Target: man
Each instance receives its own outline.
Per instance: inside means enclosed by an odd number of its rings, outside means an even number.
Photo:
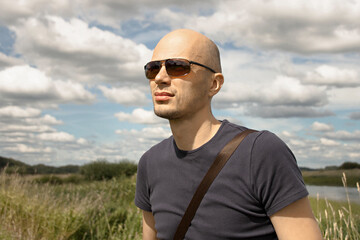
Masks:
[[[153,53],[152,60],[145,67],[146,76],[149,80],[154,107],[154,111],[157,116],[168,119],[173,135],[153,147],[143,155],[139,162],[138,169],[135,203],[143,212],[143,240],[162,239],[172,239],[179,223],[197,187],[218,153],[232,138],[246,128],[231,123],[225,120],[219,122],[213,115],[211,109],[211,98],[221,90],[224,79],[221,70],[219,51],[216,45],[205,36],[192,30],[180,29],[170,33],[160,40]],[[297,239],[315,240],[322,239],[318,225],[313,215],[307,196],[308,195],[294,157],[291,152],[281,140],[267,130],[249,134],[233,154],[213,183],[204,197],[186,234],[185,239],[284,239],[288,240]]]

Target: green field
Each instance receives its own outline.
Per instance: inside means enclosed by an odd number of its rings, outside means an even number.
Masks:
[[[135,185],[135,177],[122,177],[115,179],[104,181],[82,181],[77,184],[70,183],[62,184],[55,183],[51,184],[38,183],[34,180],[35,176],[6,175],[2,173],[0,177],[0,239],[11,240],[17,239],[32,240],[91,239],[117,239],[126,240],[141,239],[141,213],[133,204]]]
[[[360,183],[360,169],[352,169],[348,170],[328,170],[306,171],[302,171],[302,173],[304,180],[307,185],[330,186],[343,186],[342,177],[343,177],[343,173],[345,173],[348,187],[357,187],[356,183]]]
[[[82,175],[44,176],[22,176],[14,174],[10,175],[1,172],[0,177],[0,239],[9,240],[20,239],[29,240],[94,239],[111,239],[132,240],[141,239],[141,213],[133,203],[135,188],[135,176],[124,176],[101,181],[92,181],[84,179]],[[334,202],[311,198],[311,203],[314,213],[319,223],[325,239],[360,239],[359,229],[360,223],[360,205]]]

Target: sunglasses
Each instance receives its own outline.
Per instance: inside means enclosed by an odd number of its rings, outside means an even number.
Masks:
[[[145,74],[146,78],[150,79],[154,79],[159,72],[164,62],[165,66],[168,75],[174,77],[182,76],[187,75],[190,71],[190,65],[193,64],[203,67],[209,70],[214,73],[217,73],[213,69],[202,64],[192,61],[190,61],[185,59],[176,58],[172,59],[169,59],[157,61],[152,61],[148,63],[144,66]]]

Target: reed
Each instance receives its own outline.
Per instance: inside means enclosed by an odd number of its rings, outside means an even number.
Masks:
[[[313,210],[322,232],[325,240],[356,240],[360,239],[360,205],[351,202],[349,198],[346,174],[343,172],[342,181],[346,192],[347,202],[341,202],[329,201],[326,199],[320,199],[318,194],[317,199],[310,199]],[[360,197],[360,190],[359,183],[357,183],[357,189],[359,193],[359,199]]]
[[[65,184],[59,185],[43,184],[37,183],[24,177],[14,174],[8,175],[3,172],[0,175],[0,223],[0,239],[7,239],[42,240],[57,239],[61,240],[70,239],[141,239],[141,215],[138,209],[133,204],[135,181],[134,177],[124,177],[107,181],[95,181],[78,184]]]

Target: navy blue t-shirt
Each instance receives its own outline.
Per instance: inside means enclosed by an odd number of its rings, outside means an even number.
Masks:
[[[308,194],[294,156],[285,143],[272,133],[267,131],[261,131],[249,134],[239,146],[212,184],[204,197],[188,230],[185,239],[191,240],[248,239],[278,239],[269,217],[281,209],[297,200],[307,196]],[[158,239],[172,239],[178,225],[197,187],[221,149],[236,135],[247,128],[224,121],[218,131],[210,141],[197,149],[190,151],[183,151],[177,148],[173,137],[166,139],[154,146],[143,155],[139,161],[136,188],[135,203],[140,209],[152,212],[154,216]]]

